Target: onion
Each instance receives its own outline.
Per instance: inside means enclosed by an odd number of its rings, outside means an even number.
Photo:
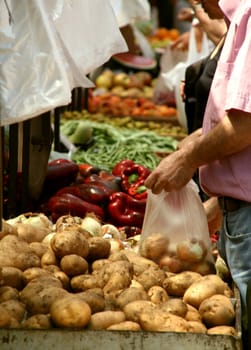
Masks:
[[[90,216],[88,215],[84,217],[81,223],[81,228],[86,231],[92,236],[101,236],[102,234],[102,226],[100,222],[95,216]]]
[[[103,226],[102,224],[101,231],[101,235],[104,236],[108,237],[121,239],[121,235],[119,229],[118,231],[117,227],[111,224],[104,224]]]

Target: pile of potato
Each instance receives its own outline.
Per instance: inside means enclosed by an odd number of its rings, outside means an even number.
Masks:
[[[54,327],[88,329],[172,332],[192,332],[208,334],[222,334],[235,335],[235,311],[232,291],[228,284],[215,274],[203,275],[193,271],[183,271],[179,273],[166,272],[155,262],[140,255],[120,238],[105,234],[93,236],[81,226],[82,219],[77,217],[63,216],[53,225],[47,217],[42,214],[36,214],[31,221],[20,219],[4,222],[0,234],[0,328],[32,328],[49,329]]]

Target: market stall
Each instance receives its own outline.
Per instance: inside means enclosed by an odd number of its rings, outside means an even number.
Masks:
[[[9,45],[9,55],[0,55],[3,66],[0,76],[0,86],[3,91],[0,114],[2,167],[2,174],[0,252],[0,346],[2,350],[27,349],[61,349],[74,350],[99,348],[119,350],[123,348],[148,350],[159,349],[198,349],[242,350],[240,297],[223,260],[218,257],[215,242],[217,235],[209,237],[209,229],[196,188],[192,185],[192,194],[198,207],[183,220],[176,205],[169,203],[168,212],[173,225],[168,231],[157,215],[154,223],[148,221],[156,206],[151,207],[149,194],[143,182],[163,157],[176,150],[179,141],[186,137],[188,131],[180,124],[176,103],[173,94],[165,104],[154,101],[158,56],[135,62],[119,53],[127,52],[128,46],[118,27],[149,15],[149,4],[143,0],[137,1],[138,11],[125,11],[126,1],[108,3],[101,1],[56,1],[53,7],[50,1],[35,1],[31,4],[28,0],[18,5],[13,1],[8,2],[9,7],[2,6],[6,16],[0,28],[0,45]],[[171,30],[161,34],[166,45],[178,35],[177,31]],[[155,54],[156,37],[153,33],[145,38]],[[27,26],[36,27],[38,21],[47,31],[39,29],[27,33]],[[15,66],[16,71],[22,67],[22,74],[7,75]],[[16,46],[20,47],[24,55],[12,55]],[[12,88],[16,83],[15,98]],[[35,34],[40,41],[34,43]],[[24,52],[30,53],[27,61]],[[95,71],[93,81],[89,77]],[[163,207],[169,201],[165,197]],[[184,230],[190,228],[187,237]],[[82,39],[72,41],[72,37]],[[35,53],[28,50],[32,47]]]

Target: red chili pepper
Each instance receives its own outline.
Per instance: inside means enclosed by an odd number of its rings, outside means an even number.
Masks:
[[[103,220],[105,216],[104,210],[99,206],[95,204],[85,201],[69,193],[64,193],[66,194],[57,195],[50,198],[47,204],[47,207],[54,221],[58,218],[63,215],[69,215],[83,217],[88,213],[93,213]]]
[[[113,221],[120,226],[134,226],[141,227],[143,223],[146,203],[146,200],[137,200],[133,198],[127,194],[123,192],[116,192],[110,196],[110,201],[107,209],[110,216]]]
[[[60,195],[65,193],[69,193],[74,195],[88,202],[98,204],[102,206],[102,205],[108,201],[111,194],[115,192],[111,190],[111,189],[102,185],[98,184],[88,183],[90,184],[85,183],[79,184],[71,186],[67,186],[63,188],[56,192],[56,195]]]

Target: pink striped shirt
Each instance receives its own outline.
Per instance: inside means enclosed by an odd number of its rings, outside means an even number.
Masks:
[[[220,0],[220,5],[227,18],[231,21],[212,84],[204,117],[202,133],[206,133],[219,123],[224,116],[226,111],[233,109],[241,110],[251,113],[251,0]],[[219,161],[212,162],[200,168],[200,179],[201,185],[205,192],[211,195],[222,195],[242,199],[247,201],[251,201],[251,146],[242,151]]]

